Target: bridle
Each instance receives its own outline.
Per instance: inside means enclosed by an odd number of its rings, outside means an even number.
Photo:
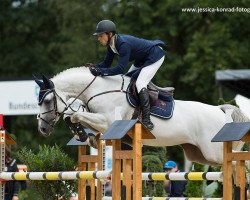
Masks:
[[[60,118],[64,112],[66,110],[64,109],[62,113],[58,112],[57,105],[57,100],[56,96],[58,96],[58,97],[64,104],[66,109],[67,105],[63,99],[58,95],[54,88],[51,89],[42,90],[47,92],[46,96],[47,95],[50,93],[53,93],[53,109],[47,111],[42,113],[39,113],[37,116],[38,121],[39,119],[43,121],[47,124],[51,126],[51,128],[52,126],[53,128],[56,123],[58,118],[60,119]],[[42,115],[44,115],[48,113],[52,113],[53,111],[55,116],[52,121],[53,122],[49,122],[42,117]]]
[[[76,96],[72,102],[68,105],[67,104],[60,95],[56,92],[54,87],[50,89],[46,89],[42,91],[46,91],[47,95],[52,92],[53,94],[53,100],[54,104],[53,109],[50,110],[42,113],[39,113],[37,116],[38,121],[39,119],[43,121],[47,124],[51,126],[53,128],[58,120],[59,120],[66,110],[69,108],[72,110],[71,106],[79,96],[83,94],[90,86],[95,80],[96,78],[95,76],[90,83]],[[46,120],[41,116],[48,113],[52,113],[50,112],[54,112],[55,116],[52,121],[51,123]],[[64,110],[62,112],[58,112],[57,102],[57,98],[56,97],[60,98],[59,99],[65,106]]]
[[[75,101],[80,96],[89,88],[96,79],[96,75],[87,86],[79,93],[69,105],[63,100],[57,92],[56,92],[54,87],[50,89],[43,90],[44,92],[45,90],[47,94],[46,95],[52,92],[53,94],[53,98],[54,104],[53,109],[50,110],[42,113],[39,113],[37,116],[38,121],[39,119],[43,121],[47,124],[54,128],[55,125],[57,121],[58,121],[68,108],[69,108],[74,111],[76,111],[71,108],[71,106]],[[86,110],[90,111],[89,104],[89,102],[98,96],[109,93],[118,92],[128,93],[128,91],[124,90],[124,77],[125,76],[121,75],[122,79],[122,83],[121,88],[120,90],[111,90],[102,92],[95,95],[91,97],[87,100],[86,106],[83,105],[84,108],[86,108]],[[52,113],[50,112],[54,112],[55,116],[51,123],[49,122],[42,117],[42,115],[49,113]],[[62,112],[58,112],[57,101],[57,97],[65,106],[64,110]]]

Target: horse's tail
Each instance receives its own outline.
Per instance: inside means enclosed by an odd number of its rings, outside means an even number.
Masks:
[[[230,118],[231,117],[233,121],[234,122],[249,122],[250,120],[238,107],[228,104],[225,104],[220,106],[219,106],[222,111],[227,114],[228,109],[229,110],[232,110]],[[238,151],[240,151],[242,148],[244,144],[244,143],[240,141],[236,141],[234,142],[233,143],[233,150]]]
[[[228,112],[226,111],[231,109],[232,110],[231,117],[234,123],[235,122],[250,122],[250,120],[241,110],[241,109],[235,106],[228,104],[223,104],[225,105],[221,105],[219,106],[221,110],[225,113]]]

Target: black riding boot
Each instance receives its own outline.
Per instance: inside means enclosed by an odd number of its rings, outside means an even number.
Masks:
[[[150,121],[150,109],[149,96],[148,92],[146,88],[143,88],[139,93],[140,104],[142,112],[142,122],[145,127],[150,130],[152,130],[154,128],[154,124]]]

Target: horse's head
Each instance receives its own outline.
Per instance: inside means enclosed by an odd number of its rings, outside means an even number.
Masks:
[[[38,122],[38,131],[44,136],[49,136],[52,132],[54,130],[54,126],[59,119],[64,110],[66,106],[65,101],[65,97],[57,91],[56,90],[53,82],[45,76],[43,76],[43,81],[40,81],[38,78],[34,77],[35,78],[35,82],[39,85],[40,89],[38,101],[38,104],[40,108],[40,112],[37,116]]]

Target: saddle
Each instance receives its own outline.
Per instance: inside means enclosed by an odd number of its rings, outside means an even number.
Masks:
[[[150,113],[155,116],[162,118],[167,119],[171,118],[173,113],[174,107],[174,101],[173,97],[175,88],[171,87],[164,87],[166,88],[159,87],[150,82],[147,87],[149,95],[150,107]],[[131,105],[136,108],[134,113],[133,118],[137,118],[140,114],[140,110],[139,95],[136,88],[135,81],[131,81],[127,89],[127,99],[130,104]]]

